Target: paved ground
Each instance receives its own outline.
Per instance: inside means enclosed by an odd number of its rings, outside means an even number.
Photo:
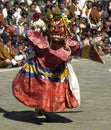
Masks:
[[[69,109],[63,112],[59,113],[50,113],[49,116],[51,116],[52,120],[53,121],[49,121],[45,119],[35,119],[34,116],[34,112],[33,114],[34,109],[29,107],[25,106],[19,102],[13,97],[11,89],[11,84],[14,77],[18,71],[19,69],[14,68],[9,70],[5,69],[0,69],[0,130],[58,130],[107,130],[111,130],[111,56],[107,56],[103,57],[106,63],[105,65],[103,64],[84,59],[71,61],[74,68],[79,81],[81,92],[81,104],[80,108]]]

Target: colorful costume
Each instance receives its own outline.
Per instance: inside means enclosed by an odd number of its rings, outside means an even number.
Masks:
[[[24,104],[28,106],[41,109],[50,112],[59,112],[67,108],[79,107],[80,103],[79,87],[77,81],[77,78],[72,80],[76,81],[72,88],[70,88],[69,77],[69,67],[70,69],[70,74],[72,70],[72,69],[71,65],[67,65],[67,62],[70,57],[75,55],[79,52],[80,48],[80,44],[69,37],[65,37],[68,35],[67,34],[65,23],[61,17],[58,21],[58,19],[52,19],[50,22],[50,27],[49,31],[50,35],[49,40],[50,38],[50,44],[46,37],[48,36],[44,37],[41,33],[35,32],[31,33],[29,37],[30,43],[33,47],[35,51],[36,55],[36,56],[31,59],[26,63],[24,64],[22,68],[18,73],[13,82],[13,93],[17,99],[23,103]],[[74,87],[76,87],[75,96],[74,95],[73,91]],[[73,72],[73,76],[76,77],[74,73]],[[71,77],[70,75],[70,81],[71,79],[72,81]]]
[[[67,108],[79,107],[80,103],[80,94],[79,87],[76,75],[75,74],[72,67],[68,62],[69,61],[71,57],[75,56],[80,50],[80,43],[77,42],[73,40],[69,34],[70,33],[67,24],[68,26],[67,21],[63,16],[59,15],[58,16],[54,16],[50,21],[48,25],[49,25],[49,37],[47,36],[43,36],[41,32],[37,32],[29,31],[27,33],[28,39],[30,40],[30,44],[33,48],[35,51],[36,55],[25,63],[22,68],[18,73],[13,81],[12,88],[14,96],[21,102],[26,105],[32,107],[36,108],[37,114],[38,116],[40,111],[40,110],[48,112],[59,112]]]
[[[77,100],[73,96],[69,88],[68,75],[68,70],[65,64],[66,61],[65,61],[61,58],[65,58],[65,60],[70,56],[70,52],[66,50],[62,47],[56,50],[51,49],[47,48],[50,46],[45,46],[44,50],[40,48],[35,46],[35,50],[37,53],[37,57],[33,57],[35,58],[29,60],[28,62],[23,65],[23,67],[17,75],[13,83],[13,90],[14,94],[20,101],[29,106],[38,108],[43,109],[46,111],[61,111],[65,109],[66,108],[71,108],[76,107],[79,105]],[[73,47],[77,49],[79,48],[74,46]],[[75,49],[74,50],[73,54],[75,53]]]

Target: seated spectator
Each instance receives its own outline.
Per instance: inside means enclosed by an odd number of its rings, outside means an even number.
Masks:
[[[110,17],[111,15],[111,0],[108,4],[108,13]]]
[[[95,49],[97,49],[100,56],[103,56],[104,54],[103,50],[102,49],[103,41],[103,37],[102,33],[104,33],[102,31],[98,31],[95,29],[93,30],[92,31],[92,42],[94,45],[98,45],[96,46],[97,48]]]
[[[3,45],[3,42],[1,38],[0,39],[0,51],[1,53],[1,49]]]
[[[46,29],[46,26],[43,20],[41,19],[40,18],[39,14],[35,13],[33,16],[34,20],[31,21],[31,26],[34,30],[38,32],[43,31],[47,30]]]
[[[5,26],[4,26],[2,21],[0,21],[0,34],[2,34],[4,32],[5,28]]]
[[[64,16],[64,15],[67,16],[69,15],[69,11],[66,6],[66,3],[63,1],[62,1],[58,3],[58,5],[60,9],[60,13]]]
[[[23,25],[25,21],[26,23],[28,21],[27,14],[28,16],[28,12],[25,10],[22,10],[21,13],[21,18],[18,19],[18,21],[17,25]]]
[[[52,4],[51,0],[47,0],[46,2],[46,6],[45,11],[47,12],[48,9],[51,9],[52,5]]]
[[[110,38],[111,36],[111,16],[109,16],[105,24],[106,30],[106,32]]]
[[[80,23],[81,32],[84,32],[87,28],[91,27],[89,25],[86,17],[82,16],[83,17],[80,17],[79,25]]]
[[[103,41],[102,48],[103,52],[106,54],[111,54],[111,45],[108,37],[105,37]]]
[[[11,41],[9,37],[7,36],[6,38],[6,35],[1,35],[2,39],[3,39],[3,43],[0,44],[2,44],[0,48],[0,68],[10,67],[8,66],[12,67],[13,66],[21,66],[22,60],[24,58],[18,55],[12,50],[10,46],[11,46]],[[2,40],[1,41],[2,43]]]
[[[24,38],[23,42],[25,47],[24,49],[26,56],[26,60],[30,59],[31,58],[35,57],[36,53],[35,55],[35,52],[33,48],[29,43],[29,42],[28,38]]]
[[[28,12],[28,17],[27,15],[28,21],[28,23],[32,22],[30,21],[33,20],[33,16],[35,13],[40,14],[39,15],[42,20],[42,16],[41,13],[38,13],[36,10],[36,5],[32,3],[30,6],[30,10]]]
[[[73,37],[76,41],[80,42],[80,28],[81,27],[77,26],[77,24],[73,24],[71,29],[72,35],[73,33]]]
[[[11,63],[9,59],[2,60],[1,57],[1,55],[2,49],[4,45],[2,39],[0,37],[0,68],[3,67],[10,65],[10,63]]]
[[[9,11],[8,9],[8,14],[6,18],[5,19],[5,24],[13,26],[17,25],[16,24],[16,19],[14,15],[14,10],[10,9]]]
[[[3,22],[4,22],[4,18],[2,10],[4,9],[0,6],[0,21]]]
[[[20,6],[18,1],[15,1],[14,4],[14,12],[13,16],[14,16],[17,24],[18,21],[21,17],[21,8],[18,6]]]
[[[17,47],[16,45],[16,50],[15,50],[17,54],[18,55],[22,55],[24,58],[25,60],[26,56],[25,51],[25,47],[23,43],[24,42],[18,42]]]
[[[23,10],[27,10],[25,11],[29,10],[27,8],[27,4],[25,2],[21,1],[19,5],[20,9]]]

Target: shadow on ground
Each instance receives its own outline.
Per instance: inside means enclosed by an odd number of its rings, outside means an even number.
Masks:
[[[7,111],[2,108],[0,108],[0,113],[4,113],[3,114],[4,117],[12,120],[24,122],[38,124],[38,125],[42,125],[43,122],[54,123],[68,123],[73,122],[73,121],[67,118],[57,114],[58,113],[47,113],[47,116],[50,118],[44,118],[46,117],[41,118],[40,116],[40,118],[36,118],[33,111],[10,111],[12,112]],[[76,113],[76,112],[74,111],[70,111],[68,112],[68,111],[64,113]],[[78,112],[82,112],[80,111],[78,111],[77,110],[77,114]]]

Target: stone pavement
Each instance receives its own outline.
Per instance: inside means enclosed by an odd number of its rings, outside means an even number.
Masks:
[[[85,59],[75,59],[71,62],[73,66],[79,81],[81,93],[81,104],[80,108],[69,109],[59,113],[49,113],[50,118],[51,116],[51,121],[47,120],[43,118],[42,119],[38,119],[34,118],[34,109],[29,107],[25,106],[16,100],[12,93],[11,86],[12,81],[14,77],[19,70],[21,68],[7,69],[0,69],[0,130],[58,130],[107,130],[111,130],[111,56],[106,56],[102,58],[105,60],[106,64],[103,64],[92,61]]]

